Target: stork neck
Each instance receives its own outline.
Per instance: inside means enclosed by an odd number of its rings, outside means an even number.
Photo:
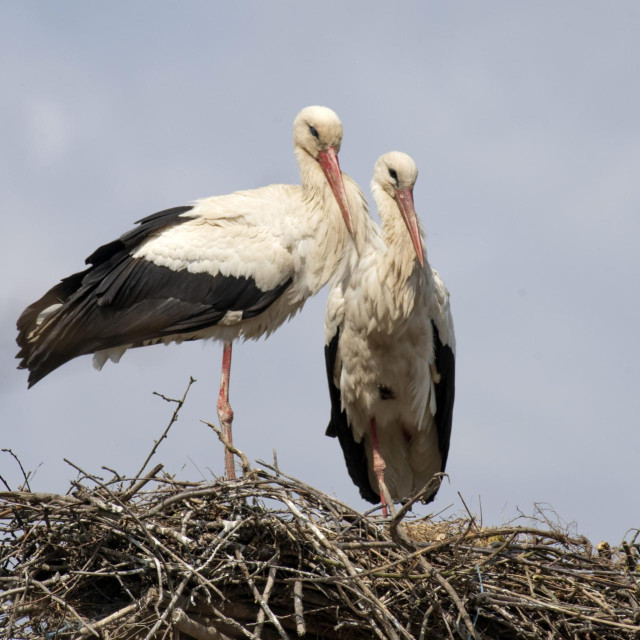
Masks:
[[[388,259],[392,259],[399,264],[401,273],[407,278],[414,269],[420,267],[408,230],[395,200],[380,187],[374,190],[374,196],[381,219],[383,239],[389,250]],[[418,220],[423,247],[425,246],[424,239],[424,234]],[[428,266],[426,247],[424,253],[424,263]]]
[[[317,275],[313,284],[314,292],[322,287],[334,274],[346,248],[355,246],[357,254],[361,253],[369,239],[370,235],[375,232],[375,225],[369,216],[366,201],[358,185],[347,174],[342,174],[354,232],[353,239],[350,235],[335,197],[318,161],[301,148],[296,148],[295,153],[300,171],[304,199],[308,206],[309,218],[307,222],[309,230],[314,236],[314,262],[324,267],[313,270]]]
[[[344,175],[345,181],[345,187],[350,208],[353,228],[354,232],[352,240],[358,255],[361,255],[367,246],[374,241],[374,236],[379,238],[380,232],[379,227],[371,218],[369,214],[367,202],[362,192],[357,184],[352,180],[348,176]]]
[[[294,151],[299,168],[303,188],[307,191],[312,191],[320,187],[325,179],[321,168],[318,161],[307,152],[300,147],[296,147]]]
[[[335,197],[318,161],[301,148],[295,148],[295,153],[299,167],[302,185],[302,198],[305,205],[305,235],[313,239],[309,246],[308,252],[304,257],[306,264],[305,279],[309,292],[315,293],[326,284],[335,273],[345,248],[350,241],[348,231]],[[345,188],[351,205],[349,187],[345,182]]]
[[[297,146],[295,153],[299,167],[303,191],[305,200],[315,209],[321,209],[329,218],[342,218],[338,205],[320,165],[318,161],[301,148]],[[343,223],[345,227],[345,233],[347,233],[346,227]]]

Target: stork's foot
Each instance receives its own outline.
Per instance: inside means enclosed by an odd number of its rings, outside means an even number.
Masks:
[[[373,458],[373,468],[377,479],[381,504],[382,504],[382,515],[387,518],[388,514],[386,495],[389,493],[384,480],[384,470],[386,466],[383,459],[377,451],[374,451]]]
[[[388,511],[387,504],[391,505],[390,495],[384,480],[384,471],[386,468],[386,464],[380,452],[379,442],[375,417],[370,418],[373,460],[372,462],[373,470],[377,478],[383,517],[388,517]]]

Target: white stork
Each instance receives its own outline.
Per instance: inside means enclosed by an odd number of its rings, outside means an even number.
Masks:
[[[392,152],[379,157],[374,169],[372,190],[382,222],[382,237],[371,233],[358,259],[354,256],[330,292],[327,308],[325,353],[332,408],[327,436],[338,437],[350,476],[364,499],[374,503],[381,502],[386,516],[385,483],[392,501],[402,501],[426,485],[436,472],[444,472],[449,448],[454,397],[455,339],[448,292],[438,273],[429,265],[413,200],[413,189],[418,173],[414,161],[404,153]],[[436,487],[423,501],[430,502],[438,491]]]
[[[95,365],[99,370],[107,359],[117,362],[126,349],[162,342],[215,338],[224,342],[221,386],[217,406],[221,427],[230,442],[233,415],[228,398],[232,340],[237,338],[252,339],[268,335],[289,318],[333,276],[351,234],[367,216],[366,203],[357,185],[339,170],[338,156],[343,130],[338,116],[329,108],[316,106],[303,109],[296,117],[293,129],[294,149],[301,175],[302,186],[281,184],[194,201],[192,205],[168,209],[139,220],[137,227],[98,249],[86,259],[88,269],[65,278],[24,311],[18,320],[19,368],[29,368],[29,387],[70,359],[93,352]],[[235,477],[232,455],[226,451],[226,472],[230,480]]]

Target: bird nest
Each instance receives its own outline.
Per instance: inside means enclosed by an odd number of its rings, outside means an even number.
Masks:
[[[372,513],[362,513],[280,471],[276,463],[253,466],[236,449],[245,473],[238,481],[182,482],[160,474],[161,466],[129,480],[115,473],[107,480],[82,472],[66,496],[13,490],[0,493],[0,636],[7,638],[89,638],[132,639],[171,638],[207,640],[234,638],[341,638],[448,639],[513,638],[628,639],[640,637],[640,578],[637,536],[618,548],[592,547],[589,541],[550,524],[482,529],[473,517],[447,520],[411,517],[407,504],[388,520]]]

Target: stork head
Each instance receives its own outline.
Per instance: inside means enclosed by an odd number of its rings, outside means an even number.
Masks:
[[[382,190],[395,200],[411,238],[413,246],[421,266],[424,266],[423,246],[413,199],[413,189],[418,175],[418,171],[414,161],[409,155],[401,152],[390,152],[381,156],[376,163],[371,187],[374,192],[378,189]]]
[[[349,232],[353,234],[350,212],[338,159],[343,132],[342,124],[336,113],[327,107],[317,106],[309,106],[300,111],[294,122],[293,135],[295,149],[307,154],[318,162],[330,186],[338,204]]]

